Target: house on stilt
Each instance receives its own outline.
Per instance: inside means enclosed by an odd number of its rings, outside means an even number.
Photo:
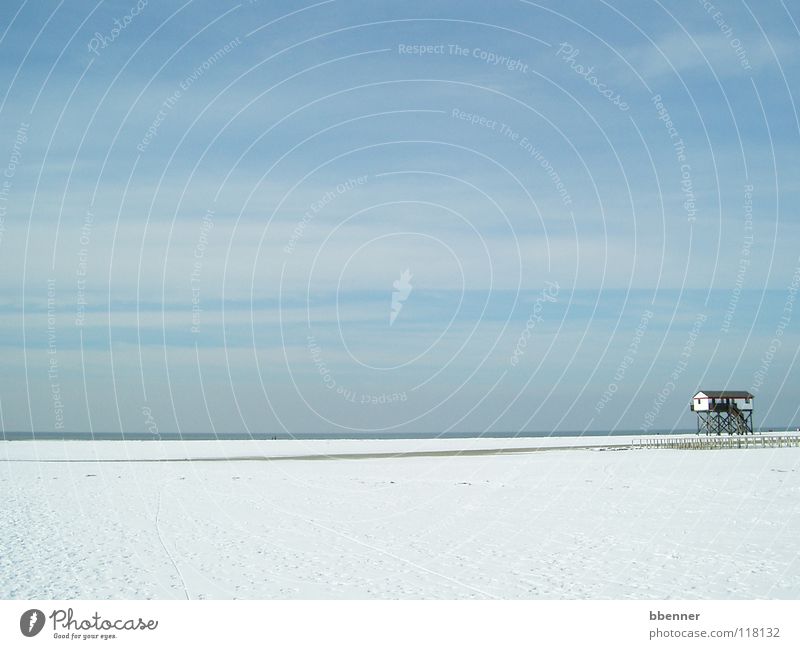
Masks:
[[[697,434],[704,433],[708,435],[741,435],[754,433],[752,420],[754,395],[746,391],[730,390],[717,391],[709,390],[704,390],[696,393],[692,399],[691,410],[697,413]]]

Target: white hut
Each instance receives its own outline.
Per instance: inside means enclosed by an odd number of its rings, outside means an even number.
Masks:
[[[726,433],[730,435],[753,433],[752,416],[754,395],[746,391],[732,390],[715,391],[711,390],[703,390],[696,393],[692,399],[690,409],[698,415],[698,424],[697,433],[715,434],[719,435]]]

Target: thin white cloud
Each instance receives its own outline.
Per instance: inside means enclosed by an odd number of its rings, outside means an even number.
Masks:
[[[776,60],[773,48],[779,59],[790,55],[793,49],[790,44],[780,39],[773,39],[768,43],[759,35],[749,32],[745,34],[728,36],[720,32],[704,32],[688,35],[680,30],[661,37],[654,44],[644,43],[624,49],[624,55],[645,79],[654,79],[667,75],[699,72],[711,73],[721,78],[738,75],[744,78],[748,75],[769,65],[775,65]]]

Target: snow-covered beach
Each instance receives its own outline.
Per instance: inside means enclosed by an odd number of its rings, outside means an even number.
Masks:
[[[632,449],[624,436],[514,439],[243,441],[209,442],[0,442],[0,598],[569,598],[800,598],[800,563],[796,539],[800,538],[800,448],[780,448],[697,451]]]

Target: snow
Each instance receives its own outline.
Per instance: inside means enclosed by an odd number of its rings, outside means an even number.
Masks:
[[[313,455],[428,452],[488,449],[502,449],[571,446],[600,446],[629,445],[641,436],[630,436],[480,438],[376,439],[303,440],[199,441],[28,441],[0,442],[0,460],[101,459],[209,459],[248,458]]]
[[[631,439],[585,437],[535,439],[206,442],[0,442],[0,597],[5,598],[615,598],[799,598],[800,568],[797,543],[800,533],[800,449],[654,450],[608,447]],[[504,454],[282,460],[278,457],[587,445],[595,448]],[[218,461],[126,461],[165,458],[222,459]],[[224,459],[270,457],[272,461]]]

